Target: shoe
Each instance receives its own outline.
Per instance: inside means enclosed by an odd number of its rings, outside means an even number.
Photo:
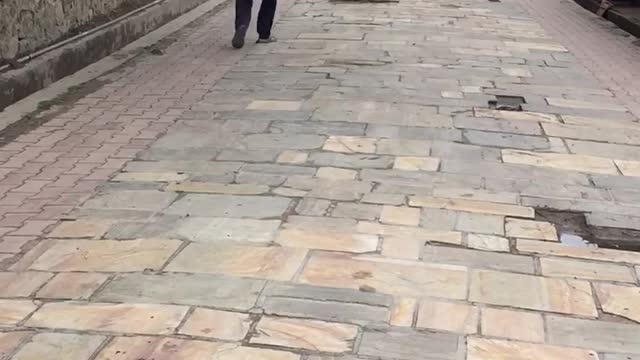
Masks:
[[[239,49],[243,47],[245,43],[245,38],[248,26],[241,26],[236,29],[234,36],[232,40],[232,46],[237,49]]]
[[[272,37],[264,38],[260,38],[255,42],[258,44],[266,44],[276,42],[277,40],[275,37],[271,36]]]

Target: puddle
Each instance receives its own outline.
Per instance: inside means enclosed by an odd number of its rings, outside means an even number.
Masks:
[[[578,212],[559,211],[546,209],[536,209],[536,220],[545,221],[549,222],[555,225],[560,236],[560,242],[566,246],[581,247],[593,247],[631,251],[640,252],[640,231],[631,229],[625,229],[591,226],[587,224],[584,213]]]

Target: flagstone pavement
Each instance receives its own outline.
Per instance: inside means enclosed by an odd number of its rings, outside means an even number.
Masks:
[[[555,226],[535,216],[539,209],[584,212],[588,225],[640,230],[640,125],[632,110],[514,0],[401,0],[397,3],[334,2],[326,0],[289,0],[281,4],[276,43],[233,51],[229,46],[232,6],[183,30],[161,56],[144,56],[131,65],[101,78],[104,84],[49,121],[0,148],[0,234],[0,359],[129,360],[337,360],[640,360],[640,252],[565,245]],[[498,110],[487,105],[496,95],[524,97],[523,111]]]

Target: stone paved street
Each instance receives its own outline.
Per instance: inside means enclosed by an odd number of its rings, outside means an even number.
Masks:
[[[569,212],[594,234],[622,232],[628,239],[640,234],[640,121],[632,94],[640,94],[639,84],[612,77],[616,89],[594,75],[594,67],[582,61],[579,44],[565,45],[549,34],[567,35],[567,31],[547,30],[524,9],[535,10],[541,0],[402,0],[398,3],[335,2],[327,0],[289,0],[281,3],[276,42],[233,51],[229,45],[233,10],[230,6],[183,29],[160,56],[148,55],[99,79],[102,85],[41,126],[0,147],[0,360],[357,360],[640,360],[640,247],[601,248],[569,243],[558,219]],[[523,112],[501,108],[501,96],[524,97]],[[593,15],[573,10],[577,22],[593,21]],[[640,71],[640,59],[627,58],[624,66]],[[498,108],[488,105],[498,96]]]

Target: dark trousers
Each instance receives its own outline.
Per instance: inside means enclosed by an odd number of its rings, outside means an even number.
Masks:
[[[262,0],[258,16],[257,29],[260,39],[268,39],[271,35],[271,30],[273,23],[277,4],[277,0]],[[253,0],[236,0],[236,13],[235,24],[236,30],[241,26],[249,27],[251,19]]]

